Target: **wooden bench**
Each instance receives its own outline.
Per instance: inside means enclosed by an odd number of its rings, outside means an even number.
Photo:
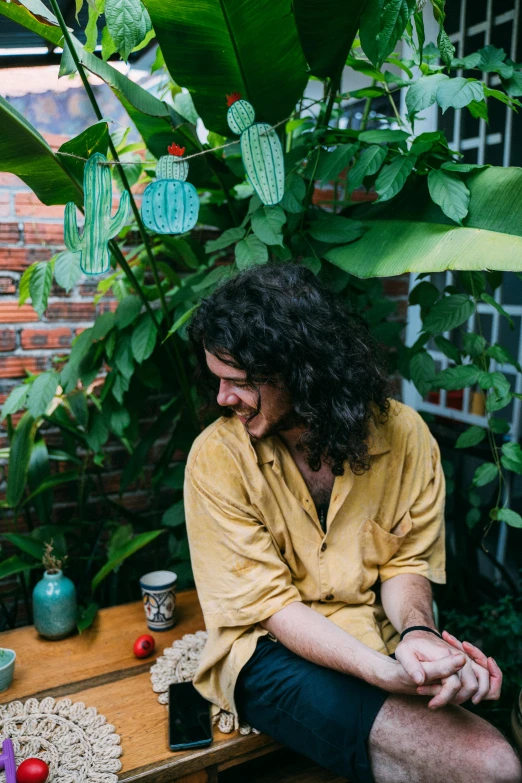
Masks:
[[[241,736],[236,732],[226,735],[215,729],[212,745],[207,748],[174,753],[168,748],[166,707],[159,704],[151,687],[149,670],[156,657],[176,639],[204,628],[203,618],[195,590],[178,595],[178,623],[171,631],[154,634],[157,647],[155,655],[141,661],[134,657],[132,649],[135,639],[147,631],[142,603],[138,602],[102,610],[91,628],[81,634],[59,641],[48,641],[40,637],[33,626],[0,633],[0,646],[15,649],[17,656],[13,685],[0,695],[0,702],[5,703],[17,699],[53,697],[67,697],[95,707],[114,725],[121,738],[123,768],[119,775],[120,783],[172,783],[217,783],[231,783],[240,777],[243,781],[260,780],[248,762],[280,748],[271,738],[264,734]],[[275,758],[280,771],[276,780],[300,780],[312,783],[331,783],[339,778],[300,758],[296,763],[291,757],[282,759],[280,750]],[[246,764],[245,771],[251,769],[246,777],[232,775],[232,768],[240,764]],[[288,775],[281,775],[282,767],[289,767]]]

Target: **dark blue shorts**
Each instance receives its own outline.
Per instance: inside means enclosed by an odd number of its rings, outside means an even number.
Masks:
[[[290,748],[312,759],[320,765],[348,779],[352,783],[374,783],[368,752],[368,740],[372,725],[388,693],[359,679],[312,663],[295,654],[278,642],[274,642],[265,636],[259,639],[255,653],[240,672],[235,691],[235,699],[241,719]]]

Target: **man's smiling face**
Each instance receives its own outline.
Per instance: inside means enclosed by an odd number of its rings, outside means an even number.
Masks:
[[[219,379],[219,388],[217,399],[219,405],[230,409],[235,413],[246,428],[249,435],[255,439],[261,439],[280,431],[289,429],[295,425],[295,418],[289,393],[284,389],[265,382],[258,384],[255,389],[247,384],[245,371],[230,366],[205,350],[207,364],[209,371]],[[259,412],[255,414],[259,403]]]

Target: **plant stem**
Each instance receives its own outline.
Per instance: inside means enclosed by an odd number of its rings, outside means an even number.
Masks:
[[[226,198],[226,202],[233,222],[236,227],[240,224],[230,192],[222,176],[221,172],[219,172],[215,163],[212,159],[212,156],[208,156],[209,158],[208,165],[212,170],[225,194]]]
[[[152,319],[159,333],[162,330],[156,317],[156,313],[152,308],[139,283],[135,276],[122,251],[116,241],[113,239],[108,243],[119,264],[125,273],[138,295]]]
[[[328,98],[327,106],[325,112],[319,117],[316,129],[321,128],[327,128],[329,123],[339,88],[340,81],[338,79],[334,80],[330,80],[329,87],[327,92]],[[306,206],[310,205],[313,195],[315,180],[315,174],[319,161],[321,151],[321,147],[319,147],[316,154],[312,172],[307,189],[304,202]],[[305,213],[303,213],[301,224],[303,223]]]
[[[330,93],[328,102],[323,121],[323,125],[327,128],[333,111],[334,106],[337,96],[339,86],[338,82],[330,82]]]
[[[361,122],[361,126],[360,130],[363,131],[365,130],[368,122],[370,112],[373,98],[367,97],[366,99]],[[376,80],[372,80],[372,84],[371,87],[374,87],[376,83]]]
[[[146,251],[160,299],[167,326],[167,331],[170,324],[170,312],[167,305],[164,293],[159,280],[159,276],[155,260],[150,247],[149,240],[127,178],[112,139],[109,134],[109,147],[114,158],[120,165],[120,174],[123,184],[129,195],[132,208]],[[95,96],[87,78],[56,0],[50,0],[54,12],[59,22],[65,40],[75,63],[96,116],[99,121],[103,118]],[[183,362],[174,336],[173,342],[175,354],[175,360],[170,350],[170,346],[167,346],[167,352],[176,368],[183,394],[193,422],[197,427],[197,419]],[[110,245],[121,266],[138,293],[157,328],[160,332],[160,326],[151,307],[130,267],[126,262],[122,252],[115,241],[111,240]]]
[[[188,408],[192,421],[198,432],[199,424],[190,391],[190,387],[183,362],[176,339],[175,334],[172,343],[166,342],[165,345],[167,353],[173,364],[177,372],[178,378],[186,404]],[[157,320],[155,312],[151,307],[136,278],[132,270],[115,240],[110,240],[109,244],[120,265],[136,290],[146,309],[153,321],[159,333],[160,331],[160,326]],[[173,357],[171,348],[175,349]]]
[[[402,126],[403,124],[402,118],[401,118],[394,100],[387,83],[384,83],[384,88],[390,103],[394,112],[396,118],[399,125]]]

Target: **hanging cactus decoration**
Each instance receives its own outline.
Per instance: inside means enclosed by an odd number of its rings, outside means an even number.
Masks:
[[[126,191],[122,194],[119,206],[115,215],[111,218],[112,200],[112,180],[109,166],[102,164],[107,164],[107,160],[103,154],[95,153],[88,160],[85,166],[83,178],[85,222],[82,236],[80,237],[76,219],[75,204],[71,201],[65,206],[64,237],[67,249],[73,253],[80,252],[80,266],[83,272],[90,275],[98,275],[107,272],[110,267],[108,241],[117,235],[126,223],[129,211],[129,195]]]
[[[199,199],[196,190],[192,184],[185,181],[188,175],[189,163],[182,159],[186,147],[180,147],[176,144],[172,144],[168,148],[169,155],[160,157],[156,169],[156,181],[148,185],[143,194],[141,212],[143,221],[146,227],[159,234],[177,234],[189,232],[197,223],[199,211]]]
[[[240,142],[242,158],[249,180],[264,205],[276,205],[282,200],[284,193],[284,182],[285,178],[283,152],[280,141],[274,129],[266,123],[255,123],[255,112],[253,106],[247,101],[242,99],[239,93],[235,92],[227,96],[228,109],[227,120],[229,126],[233,132],[241,135]]]

